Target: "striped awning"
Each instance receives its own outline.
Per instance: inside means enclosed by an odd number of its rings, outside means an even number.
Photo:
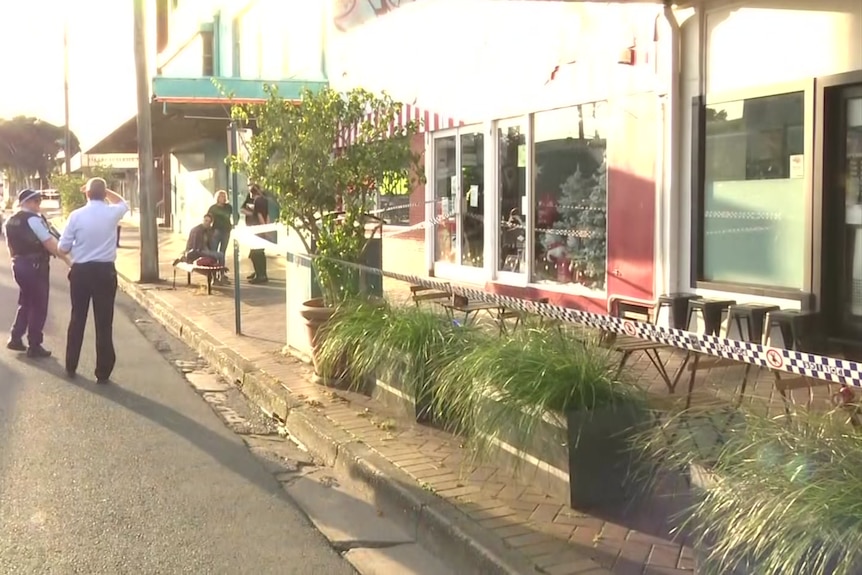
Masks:
[[[419,128],[418,133],[433,132],[463,126],[464,122],[456,119],[453,117],[430,111],[411,104],[404,104],[400,114],[390,123],[390,134],[403,127],[409,122],[414,121],[419,122]],[[338,147],[341,148],[346,146],[355,141],[357,127],[354,127],[347,131],[346,137],[339,139]],[[367,116],[367,120],[373,120],[373,113]]]

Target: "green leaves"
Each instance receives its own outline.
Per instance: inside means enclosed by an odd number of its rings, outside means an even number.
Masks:
[[[232,107],[232,118],[243,125],[253,127],[254,134],[245,153],[230,158],[231,165],[275,195],[281,204],[283,222],[298,232],[308,253],[349,262],[360,262],[371,232],[365,228],[369,220],[366,215],[380,186],[395,179],[407,179],[411,182],[424,181],[419,155],[411,150],[410,139],[419,129],[416,121],[397,127],[402,106],[385,93],[378,96],[359,88],[343,94],[327,88],[318,92],[304,91],[299,102],[282,99],[275,86],[266,86],[267,99],[264,103]],[[318,263],[317,268],[325,299],[329,304],[341,301],[355,291],[338,283],[350,280],[354,273],[330,263]],[[328,215],[340,211],[338,218]]]

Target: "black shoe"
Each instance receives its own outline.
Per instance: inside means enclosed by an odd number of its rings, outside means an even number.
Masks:
[[[256,274],[254,273],[253,273],[246,277],[247,280],[254,280],[256,278]]]
[[[249,281],[250,284],[254,284],[255,285],[268,283],[268,277],[256,277]]]
[[[66,368],[66,374],[69,379],[75,379],[77,374],[76,375],[76,370],[72,369]]]
[[[27,350],[27,356],[31,358],[46,358],[52,355],[50,351],[45,349],[40,344],[35,346],[30,346]]]
[[[110,383],[110,379],[108,378],[97,378],[97,379],[96,383],[102,385],[108,384]]]
[[[7,349],[20,352],[27,351],[27,347],[24,344],[22,340],[18,339],[12,339],[10,338],[7,343],[6,346]]]

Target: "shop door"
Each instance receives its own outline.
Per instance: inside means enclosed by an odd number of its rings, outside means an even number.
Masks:
[[[484,266],[484,137],[479,129],[462,128],[435,137],[433,150],[434,160],[434,255],[436,275],[454,277],[464,276],[464,280],[481,273]]]
[[[822,307],[827,335],[836,340],[862,348],[862,85],[839,88],[827,102],[824,145],[823,244],[823,296]]]

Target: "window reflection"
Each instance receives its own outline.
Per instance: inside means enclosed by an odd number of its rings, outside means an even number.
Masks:
[[[435,197],[436,239],[434,243],[435,261],[455,263],[457,229],[453,211],[456,190],[452,180],[456,173],[456,143],[455,136],[434,139],[434,156],[436,164],[434,172],[435,179],[434,184]]]
[[[526,222],[524,216],[524,202],[527,193],[526,178],[526,143],[525,130],[522,125],[500,126],[497,131],[499,156],[498,161],[499,171],[498,175],[499,187],[499,212],[501,219],[501,229],[499,235],[499,269],[503,271],[522,273],[526,272],[525,253]]]
[[[461,135],[461,182],[462,198],[461,202],[462,226],[461,264],[473,267],[483,267],[484,259],[484,137],[481,132]]]
[[[538,113],[534,117],[535,203],[535,240],[534,283],[579,284],[591,289],[603,290],[606,281],[607,237],[606,213],[607,207],[607,172],[603,106],[591,104]]]
[[[805,215],[804,132],[804,96],[801,92],[727,102],[708,106],[706,112],[703,248],[703,280],[794,288],[803,286]]]

